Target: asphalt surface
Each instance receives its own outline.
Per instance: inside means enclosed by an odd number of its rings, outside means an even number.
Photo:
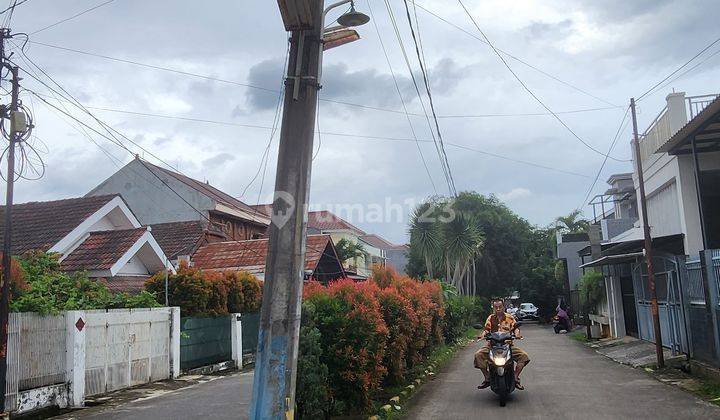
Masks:
[[[253,376],[251,372],[233,374],[173,391],[157,396],[152,395],[113,407],[96,406],[58,417],[64,419],[71,419],[118,420],[122,419],[145,420],[178,419],[191,419],[244,420],[248,418],[249,405],[252,395],[252,386]]]
[[[644,371],[618,364],[564,335],[556,335],[550,328],[526,324],[522,329],[525,339],[516,343],[530,354],[531,361],[522,374],[525,391],[514,391],[505,407],[500,407],[497,396],[488,389],[477,391],[477,386],[482,380],[482,374],[473,367],[473,354],[479,343],[462,350],[458,355],[435,380],[423,386],[413,398],[408,418],[413,419],[524,419],[703,419],[720,418],[720,407],[709,404],[678,388],[661,383]]]

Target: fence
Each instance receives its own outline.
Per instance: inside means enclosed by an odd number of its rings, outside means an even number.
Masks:
[[[99,311],[69,311],[56,316],[42,316],[32,313],[11,313],[8,332],[8,380],[6,384],[6,406],[9,412],[21,413],[51,405],[56,405],[62,408],[69,406],[82,406],[85,397],[130,386],[179,375],[179,308],[154,308]]]
[[[704,251],[697,256],[688,257],[681,271],[682,286],[685,293],[685,310],[688,320],[687,332],[690,338],[690,355],[697,359],[720,366],[720,327],[718,320],[720,313],[720,250]]]
[[[231,317],[225,316],[212,318],[190,317],[184,317],[181,321],[181,335],[180,346],[181,370],[187,370],[219,362],[230,360],[232,356],[231,339]]]
[[[9,412],[18,410],[20,391],[52,385],[66,383],[66,322],[65,315],[53,316],[42,316],[32,313],[10,313],[8,329],[8,347],[6,397],[6,407]]]
[[[241,315],[242,325],[243,354],[247,355],[256,353],[258,343],[258,339],[260,318],[260,313],[247,313]]]
[[[141,384],[170,378],[171,308],[166,308],[86,311],[85,364],[85,396],[91,396]]]

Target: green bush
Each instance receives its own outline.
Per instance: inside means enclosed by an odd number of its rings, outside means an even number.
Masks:
[[[581,304],[587,310],[592,311],[596,309],[597,305],[601,302],[605,295],[604,282],[604,277],[602,273],[595,271],[587,271],[581,278],[579,284],[579,293]]]
[[[214,291],[204,272],[195,268],[189,267],[185,264],[181,264],[176,274],[168,275],[168,301],[170,306],[180,306],[183,316],[208,315],[208,304],[213,296]],[[165,297],[165,273],[158,273],[146,282],[145,287],[147,291],[155,294],[159,299],[164,301]]]
[[[37,312],[44,315],[49,314],[57,314],[61,311],[122,308],[153,307],[160,306],[152,293],[144,292],[133,296],[123,293],[112,293],[105,284],[88,278],[86,273],[80,272],[69,274],[59,270],[58,255],[37,252],[24,255],[19,261],[22,268],[27,285],[26,290],[20,290],[11,303],[11,310],[18,312]]]
[[[314,305],[309,302],[304,302],[302,308],[302,320],[300,332],[299,351],[297,370],[297,413],[299,419],[321,419],[327,417],[330,406],[330,391],[328,383],[328,367],[322,362],[323,350],[321,343],[321,334],[315,324],[316,311]]]

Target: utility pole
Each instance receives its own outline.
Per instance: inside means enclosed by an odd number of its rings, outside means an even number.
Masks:
[[[320,87],[318,82],[322,37],[323,0],[307,0],[300,2],[306,7],[308,22],[302,27],[292,30],[288,65],[273,207],[269,235],[269,245],[260,321],[260,326],[250,419],[294,419],[296,373],[301,312],[301,303],[304,272],[306,229],[314,129],[318,91]]]
[[[12,215],[15,169],[15,147],[18,128],[17,121],[19,106],[19,88],[18,67],[9,65],[5,60],[5,55],[1,55],[2,67],[8,68],[12,76],[11,106],[8,114],[10,121],[9,144],[7,157],[8,163],[6,175],[6,201],[4,219],[3,253],[2,257],[3,271],[2,284],[0,288],[0,387],[2,393],[0,400],[0,412],[3,416],[7,416],[4,396],[6,387],[7,369],[7,339],[9,316],[9,286],[11,282],[12,228]],[[0,55],[4,53],[4,41],[9,31],[3,28],[0,34],[0,46]]]
[[[633,126],[633,142],[635,155],[636,167],[638,175],[640,198],[642,221],[644,236],[645,260],[647,266],[648,282],[651,298],[651,310],[652,316],[658,369],[665,366],[664,357],[657,299],[653,263],[652,241],[647,211],[647,200],[645,190],[643,169],[642,166],[642,158],[640,150],[636,114],[635,99],[631,98],[630,103]]]

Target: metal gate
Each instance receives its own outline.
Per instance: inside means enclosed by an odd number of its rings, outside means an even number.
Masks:
[[[688,320],[688,330],[691,356],[697,359],[715,364],[720,364],[720,346],[718,342],[719,329],[717,320],[720,315],[719,297],[720,285],[720,250],[711,250],[697,256],[688,257],[684,263],[684,268],[681,272],[682,284],[685,295],[685,309]]]
[[[683,304],[683,291],[680,286],[679,263],[676,257],[668,257],[658,256],[654,258],[655,281],[662,340],[662,345],[669,348],[675,353],[689,353],[689,346],[686,328],[687,322]],[[655,342],[651,308],[650,295],[646,266],[644,263],[634,264],[633,271],[633,278],[636,302],[638,329],[638,334],[640,338],[651,342]]]
[[[127,387],[164,379],[170,378],[170,333],[171,313],[170,308],[154,308],[150,309],[127,309],[86,311],[85,389],[87,397]]]

